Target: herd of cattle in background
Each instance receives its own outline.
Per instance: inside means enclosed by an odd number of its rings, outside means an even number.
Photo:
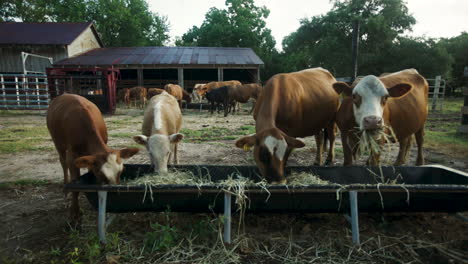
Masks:
[[[235,112],[236,106],[239,112],[239,103],[247,103],[251,97],[256,101],[261,92],[262,86],[256,83],[244,84],[238,81],[232,80],[233,81],[213,82],[205,84],[196,84],[193,89],[191,94],[184,90],[181,86],[174,84],[166,84],[163,89],[159,88],[147,88],[139,86],[131,88],[124,88],[119,90],[117,96],[118,101],[125,103],[128,107],[132,106],[144,108],[148,100],[150,100],[153,96],[158,95],[165,91],[176,98],[181,108],[182,108],[182,100],[189,104],[193,101],[196,102],[201,103],[204,98],[211,104],[210,110],[211,114],[216,108],[219,112],[221,108],[224,109],[224,116],[227,116],[230,111]],[[255,104],[253,105],[251,112],[253,111]]]
[[[253,147],[254,160],[262,176],[271,184],[285,184],[284,168],[293,149],[305,147],[304,141],[297,139],[315,135],[316,145],[316,155],[314,165],[323,165],[322,154],[326,134],[329,144],[326,164],[333,164],[335,156],[334,150],[336,127],[340,129],[344,155],[344,165],[352,165],[356,158],[361,134],[365,131],[373,134],[377,131],[392,129],[395,137],[387,140],[399,141],[400,149],[394,165],[401,165],[406,162],[411,143],[411,138],[414,133],[418,147],[416,165],[424,165],[423,148],[424,126],[428,112],[428,83],[414,68],[377,77],[372,75],[357,79],[351,86],[343,82],[338,82],[330,72],[321,68],[313,68],[297,72],[278,74],[269,79],[263,88],[256,84],[242,85],[239,81],[217,82],[197,85],[192,94],[198,96],[198,101],[203,95],[212,104],[212,113],[215,105],[223,105],[226,116],[234,101],[244,103],[251,98],[256,99],[253,116],[255,120],[256,133],[239,139],[235,143],[236,147],[248,150]],[[122,159],[127,159],[139,151],[133,147],[115,151],[107,146],[107,132],[103,117],[96,106],[83,97],[77,95],[65,94],[56,98],[51,102],[47,115],[47,125],[59,155],[64,172],[64,182],[77,181],[79,177],[79,168],[87,168],[95,174],[97,183],[118,183],[123,169]],[[143,120],[142,134],[133,137],[134,141],[146,147],[155,172],[166,172],[168,163],[173,156],[173,162],[177,164],[177,145],[184,137],[180,132],[182,125],[181,100],[190,102],[193,98],[179,86],[170,84],[163,89],[136,87],[124,91],[118,96],[128,105],[138,100],[143,108],[146,104]],[[371,152],[367,164],[375,166],[380,164],[380,156],[381,152]],[[77,194],[73,194],[71,216],[76,219],[79,215]],[[383,145],[387,139],[379,137],[378,142]]]

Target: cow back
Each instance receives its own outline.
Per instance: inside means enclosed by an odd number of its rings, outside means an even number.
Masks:
[[[179,132],[182,124],[182,114],[180,110],[179,105],[177,101],[173,96],[168,94],[166,91],[160,94],[152,97],[147,106],[145,110],[143,123],[142,126],[142,133],[148,137],[156,133],[161,134],[168,135],[173,134]]]
[[[304,137],[314,135],[318,133],[328,124],[333,120],[339,104],[339,97],[332,86],[336,80],[328,71],[321,68],[314,68],[298,72],[278,74],[269,79],[264,88],[257,102],[254,113],[254,118],[256,121],[257,132],[263,129],[276,126],[288,135],[294,137]]]
[[[95,104],[89,101],[85,98],[78,95],[70,94],[64,94],[51,101],[47,113],[47,126],[50,132],[52,138],[57,148],[69,148],[78,154],[85,155],[91,154],[89,146],[97,145],[101,146],[107,143],[108,138],[106,126],[101,113]]]
[[[174,84],[167,84],[166,86],[165,84],[164,90],[171,95],[175,97],[179,101],[183,99],[183,89],[181,86]]]

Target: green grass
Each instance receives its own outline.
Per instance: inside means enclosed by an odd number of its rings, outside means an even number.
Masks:
[[[15,153],[25,151],[33,151],[49,149],[50,147],[41,146],[43,143],[48,141],[50,138],[47,128],[44,126],[11,126],[13,127],[3,128],[0,131],[0,153]]]
[[[445,114],[454,114],[459,116],[461,112],[461,108],[463,105],[463,99],[462,97],[458,97],[456,98],[445,98],[444,101],[443,109],[442,113]]]
[[[41,186],[49,184],[50,182],[46,180],[34,179],[21,179],[23,180],[19,180],[11,182],[6,182],[0,183],[0,187],[20,186],[24,186],[28,185],[35,186]]]
[[[109,135],[110,137],[121,138],[128,138],[130,139],[136,134],[132,133],[110,133]]]
[[[0,110],[0,116],[17,116],[36,115],[43,115],[45,114],[45,110],[35,110],[37,111],[29,110]]]
[[[185,135],[185,142],[193,142],[197,143],[201,142],[221,140],[234,140],[242,136],[254,133],[255,129],[253,126],[248,125],[244,125],[239,128],[235,129],[231,129],[223,127],[219,127],[213,126],[214,127],[203,128],[198,130],[186,129],[186,128],[181,130],[181,133]]]

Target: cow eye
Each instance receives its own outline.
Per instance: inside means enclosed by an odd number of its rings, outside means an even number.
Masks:
[[[390,96],[386,95],[382,97],[381,100],[381,105],[385,105],[389,97]]]
[[[353,103],[357,106],[355,107],[359,107],[361,104],[361,100],[362,100],[360,95],[356,94],[353,94]]]

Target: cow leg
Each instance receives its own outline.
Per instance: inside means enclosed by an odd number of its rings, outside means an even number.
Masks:
[[[78,196],[79,198],[79,192],[72,192],[71,204],[70,209],[70,217],[73,223],[77,224],[80,220],[81,216],[81,211],[79,205]],[[77,157],[78,156],[72,154],[71,151],[67,151],[66,154],[66,162],[70,171],[71,181],[72,182],[78,181],[80,176],[80,169],[78,168],[74,165],[74,161]]]
[[[342,140],[342,145],[344,156],[344,161],[343,166],[348,166],[353,165],[353,149],[350,143],[350,138],[347,131],[343,132],[342,130],[341,134]]]
[[[401,139],[399,139],[400,146],[398,155],[396,160],[394,164],[396,166],[400,166],[406,163],[407,155],[410,149],[411,145],[411,136],[408,136],[408,137]]]
[[[322,164],[322,158],[323,140],[323,134],[322,130],[319,134],[315,135],[316,145],[316,158],[314,164],[315,165],[321,166]]]
[[[251,111],[250,109],[249,114],[253,114],[252,113],[254,110],[256,103],[256,101],[253,101]]]
[[[418,150],[416,162],[416,166],[420,166],[425,164],[424,159],[423,148],[424,140],[424,128],[421,129],[415,133],[415,136]]]
[[[328,152],[327,158],[325,162],[325,165],[331,165],[334,163],[335,153],[334,149],[335,145],[335,124],[334,122],[328,126],[327,129],[327,133],[328,139],[330,143],[329,147]],[[325,145],[326,147],[326,141],[324,140]]]
[[[284,157],[284,162],[285,166],[287,166],[287,162],[291,153],[293,149],[294,148],[289,148],[289,146],[286,150]]]
[[[211,114],[213,114],[215,106],[215,105],[214,101],[211,101],[210,115]]]
[[[177,153],[178,147],[178,143],[175,143],[174,146],[174,164],[178,164],[178,162],[179,162]]]

